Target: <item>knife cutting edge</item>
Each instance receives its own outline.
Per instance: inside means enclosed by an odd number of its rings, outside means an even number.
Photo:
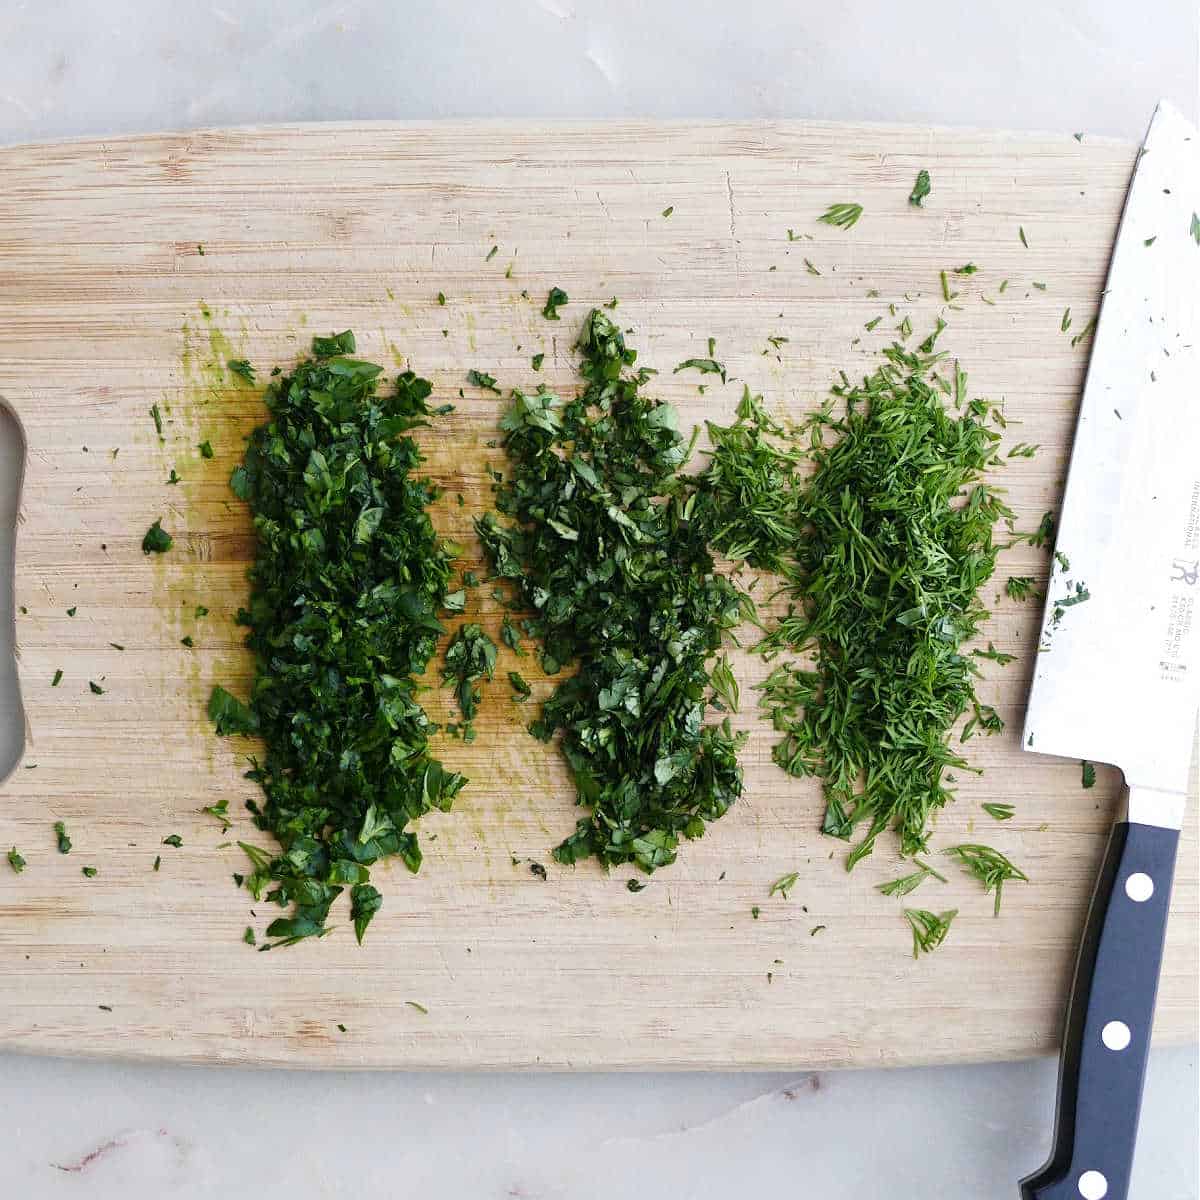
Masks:
[[[1154,115],[1135,169],[1114,250],[1078,419],[1023,737],[1025,750],[1113,764],[1125,773],[1125,809],[1111,836],[1084,932],[1064,1031],[1055,1137],[1049,1162],[1020,1185],[1025,1200],[1124,1200],[1128,1191],[1176,854],[1190,784],[1200,689],[1200,218],[1200,134],[1165,102]]]

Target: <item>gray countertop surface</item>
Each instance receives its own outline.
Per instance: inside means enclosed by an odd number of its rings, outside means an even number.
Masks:
[[[1116,0],[993,0],[825,5],[766,0],[583,4],[573,0],[412,3],[257,0],[186,4],[173,0],[9,2],[0,7],[0,144],[82,135],[294,120],[499,116],[532,118],[685,117],[854,119],[1090,132],[1137,138],[1162,95],[1196,118],[1200,11],[1190,0],[1159,0],[1138,10]],[[0,1055],[0,1196],[49,1197],[338,1196],[561,1200],[788,1195],[856,1200],[915,1194],[964,1200],[1013,1200],[1016,1178],[1039,1165],[1048,1150],[1056,1078],[1052,1061],[918,1070],[788,1074],[596,1075],[330,1074],[95,1063]],[[1133,1200],[1197,1200],[1200,1086],[1195,1046],[1156,1050],[1151,1058]],[[15,432],[0,419],[0,641],[0,759],[11,761],[19,742],[10,656],[10,562],[17,470]]]

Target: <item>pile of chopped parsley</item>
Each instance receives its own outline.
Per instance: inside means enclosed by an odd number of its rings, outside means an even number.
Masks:
[[[217,687],[209,709],[219,733],[256,733],[265,742],[265,756],[248,775],[264,789],[263,804],[251,804],[259,828],[274,835],[281,849],[269,851],[242,844],[255,867],[246,886],[292,911],[271,923],[266,934],[285,943],[326,932],[331,903],[349,886],[352,917],[359,940],[382,899],[370,882],[368,867],[382,857],[399,854],[413,872],[422,860],[412,822],[432,809],[446,810],[465,781],[430,756],[427,744],[434,727],[418,702],[415,678],[423,672],[443,631],[439,618],[448,588],[450,552],[437,536],[426,509],[438,494],[432,482],[413,474],[423,460],[410,431],[428,422],[430,383],[406,371],[387,392],[378,387],[382,367],[353,358],[355,338],[349,333],[313,340],[313,356],[269,384],[264,397],[271,419],[252,433],[242,464],[233,473],[231,489],[252,508],[257,545],[249,609],[238,614],[255,657],[255,677],[248,705]]]
[[[977,658],[963,649],[988,615],[978,596],[996,566],[994,526],[1012,515],[998,492],[981,479],[1000,439],[991,405],[960,395],[966,379],[957,372],[958,413],[946,406],[935,369],[940,357],[927,342],[917,353],[895,344],[884,351],[885,361],[857,386],[844,378],[829,403],[796,428],[786,430],[767,416],[759,400],[746,392],[734,426],[710,427],[713,449],[697,505],[718,551],[779,575],[788,613],[772,623],[760,649],[768,658],[789,655],[763,683],[761,702],[782,738],[774,748],[774,760],[792,775],[818,777],[825,793],[824,833],[856,842],[848,866],[870,852],[880,832],[893,827],[906,856],[926,852],[931,818],[948,801],[947,770],[971,769],[950,736],[958,720],[971,712],[963,738],[1003,728],[999,715],[976,698]]]
[[[566,402],[542,388],[531,394],[516,390],[501,424],[510,471],[495,486],[497,508],[507,521],[486,513],[476,526],[495,575],[510,582],[527,616],[522,629],[540,643],[540,662],[547,675],[574,668],[547,699],[529,731],[544,741],[562,731],[561,748],[573,774],[578,803],[589,811],[553,853],[564,864],[595,855],[605,866],[631,862],[648,872],[675,861],[680,836],[696,838],[741,795],[743,775],[736,759],[743,740],[724,723],[705,725],[712,680],[708,663],[743,613],[743,598],[728,580],[716,572],[704,530],[694,518],[694,488],[680,472],[691,451],[672,407],[642,394],[651,372],[633,369],[636,357],[616,325],[597,308],[586,319],[578,346],[584,388]]]

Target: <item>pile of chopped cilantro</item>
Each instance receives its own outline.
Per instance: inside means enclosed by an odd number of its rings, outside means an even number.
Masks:
[[[1004,727],[996,712],[976,698],[977,658],[963,649],[988,615],[977,596],[996,566],[995,524],[1013,516],[996,490],[981,480],[986,466],[997,464],[993,408],[985,400],[964,401],[956,414],[944,402],[934,367],[942,355],[894,345],[884,351],[885,362],[857,387],[843,378],[830,403],[789,431],[767,417],[758,398],[745,394],[735,425],[710,429],[714,450],[700,482],[699,508],[715,547],[730,557],[781,575],[789,611],[772,625],[760,648],[768,658],[789,654],[762,685],[762,705],[783,737],[774,750],[775,761],[792,775],[818,777],[826,800],[823,831],[846,841],[859,837],[847,865],[869,853],[881,831],[893,826],[907,856],[926,851],[931,816],[948,801],[947,770],[971,768],[951,741],[951,729],[967,711],[973,713],[961,738]]]
[[[428,738],[433,727],[417,700],[415,677],[423,672],[443,631],[438,618],[448,588],[450,552],[438,538],[426,509],[437,493],[431,481],[413,475],[423,459],[409,431],[428,422],[430,383],[406,371],[385,395],[376,387],[383,368],[353,358],[354,336],[348,332],[313,342],[314,356],[270,384],[264,397],[271,419],[255,430],[230,485],[252,510],[257,545],[249,610],[238,613],[257,667],[248,705],[216,687],[209,705],[218,733],[257,733],[265,742],[265,756],[249,774],[266,793],[256,823],[279,840],[278,853],[245,846],[255,868],[246,885],[293,912],[272,922],[266,934],[285,942],[326,933],[330,905],[347,886],[351,887],[352,916],[359,940],[382,899],[368,881],[369,865],[395,853],[415,872],[422,857],[410,823],[433,808],[446,810],[465,781],[428,755]]]
[[[563,864],[594,855],[605,865],[632,862],[648,872],[674,861],[680,836],[698,838],[742,793],[742,773],[736,759],[743,740],[727,724],[704,725],[712,680],[708,663],[743,612],[743,598],[728,580],[715,572],[704,531],[693,518],[693,488],[679,472],[691,452],[672,407],[641,394],[650,372],[632,369],[636,356],[612,321],[597,308],[586,318],[579,344],[584,391],[566,402],[542,388],[530,395],[516,390],[502,424],[510,472],[496,486],[496,506],[508,521],[486,514],[476,525],[495,575],[512,582],[529,616],[522,628],[539,642],[541,666],[550,675],[573,666],[577,671],[558,684],[529,730],[543,741],[562,731],[561,749],[573,773],[578,803],[590,810],[553,854]]]

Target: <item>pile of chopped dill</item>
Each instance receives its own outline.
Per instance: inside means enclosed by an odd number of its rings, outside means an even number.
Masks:
[[[945,404],[934,368],[941,357],[927,344],[915,353],[897,344],[884,350],[884,362],[857,386],[843,376],[829,403],[796,428],[785,429],[765,414],[760,399],[746,392],[732,427],[709,427],[713,448],[697,506],[715,547],[728,557],[781,575],[787,614],[772,623],[760,649],[768,658],[789,655],[761,685],[761,703],[782,737],[773,750],[775,761],[792,775],[818,777],[825,793],[824,833],[855,842],[848,866],[870,853],[880,832],[894,827],[905,856],[926,852],[931,818],[948,801],[947,770],[971,769],[950,735],[962,715],[972,713],[963,737],[1002,729],[1000,717],[976,698],[977,658],[963,649],[987,616],[978,593],[994,571],[998,549],[992,534],[997,521],[1013,516],[997,491],[981,479],[1000,439],[989,402],[958,397],[957,414]],[[957,374],[955,392],[965,387],[965,377]]]
[[[429,756],[428,738],[434,727],[418,702],[414,678],[424,671],[443,630],[439,620],[449,583],[450,550],[438,539],[426,508],[438,494],[432,482],[414,475],[423,458],[409,431],[428,423],[430,383],[406,371],[386,393],[377,387],[383,367],[355,359],[352,332],[313,340],[313,356],[269,384],[264,397],[271,419],[254,431],[230,487],[252,509],[256,541],[250,608],[238,614],[255,657],[255,677],[248,705],[216,687],[208,708],[219,733],[257,733],[265,744],[265,758],[249,773],[266,795],[261,807],[251,802],[259,828],[274,835],[281,847],[267,851],[242,843],[255,868],[246,883],[254,895],[293,909],[270,924],[266,936],[286,942],[326,933],[330,906],[346,886],[351,888],[351,915],[359,940],[382,901],[367,871],[376,860],[397,853],[414,872],[422,858],[411,822],[433,809],[447,809],[465,781]]]
[[[632,862],[647,872],[675,861],[680,835],[693,839],[725,812],[743,790],[737,756],[743,740],[727,723],[704,725],[713,679],[707,664],[744,613],[744,599],[729,581],[715,571],[704,529],[694,520],[694,487],[681,472],[692,447],[679,429],[675,409],[642,393],[651,372],[633,369],[636,356],[615,324],[598,308],[588,315],[578,344],[584,388],[576,398],[564,401],[542,387],[530,394],[515,390],[502,426],[510,473],[495,485],[496,505],[507,521],[486,513],[476,526],[495,575],[510,581],[525,612],[524,631],[540,643],[540,662],[547,674],[578,668],[558,684],[529,730],[544,741],[562,731],[561,748],[573,773],[578,803],[590,810],[553,854],[563,864],[594,855],[605,865]]]

